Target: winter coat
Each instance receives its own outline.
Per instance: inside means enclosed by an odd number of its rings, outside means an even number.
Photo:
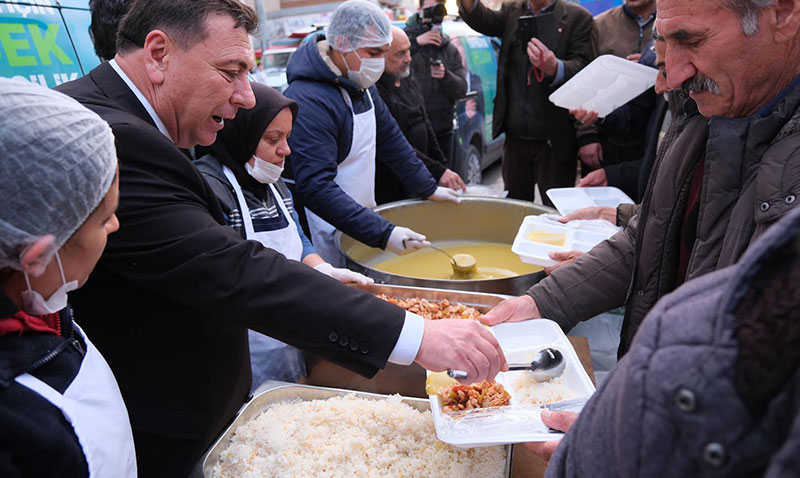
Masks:
[[[661,161],[657,162],[651,174],[648,190],[638,215],[631,220],[628,227],[567,266],[558,269],[529,290],[543,316],[555,320],[567,331],[578,322],[625,304],[626,308],[619,351],[620,355],[626,351],[645,315],[661,297],[672,291],[684,278],[677,277],[682,223],[686,208],[689,185],[699,160],[704,159],[696,236],[689,258],[686,281],[734,264],[756,237],[795,206],[800,189],[800,87],[796,80],[769,112],[741,118],[714,117],[710,121],[697,114],[688,120],[683,131]]]
[[[353,114],[344,99],[343,94],[349,95],[356,115],[370,109],[369,93],[374,105],[376,121],[377,160],[382,161],[400,178],[411,196],[425,198],[432,195],[438,185],[409,145],[379,94],[375,85],[364,91],[344,76],[337,77],[321,57],[317,43],[325,39],[321,35],[301,46],[293,55],[287,67],[289,86],[283,95],[296,101],[299,108],[289,142],[292,152],[286,159],[286,174],[295,181],[295,201],[307,208],[344,233],[370,246],[384,248],[394,225],[373,211],[359,204],[338,187],[334,181],[338,165],[348,156],[352,142],[353,126]]]
[[[88,477],[89,473],[84,451],[72,426],[57,407],[34,391],[16,382],[14,378],[27,372],[43,381],[62,394],[71,384],[81,367],[86,346],[83,337],[74,329],[70,308],[65,308],[60,314],[60,335],[35,333],[0,335],[0,477],[14,477],[55,476],[69,478]],[[18,310],[15,304],[0,291],[0,317],[10,317]]]
[[[385,72],[377,84],[380,94],[407,140],[437,182],[447,169],[448,161],[441,149],[427,114],[423,95],[413,76],[402,80],[399,87],[395,87],[395,77]],[[409,197],[404,188],[401,180],[386,166],[379,161],[376,165],[376,181],[375,192],[377,205],[404,199]]]
[[[460,15],[469,26],[484,34],[502,39],[498,61],[497,86],[493,122],[493,136],[496,137],[503,132],[518,139],[544,141],[550,141],[554,158],[563,161],[573,161],[578,153],[574,119],[567,110],[556,106],[547,97],[595,58],[595,48],[592,40],[593,20],[591,14],[581,6],[564,0],[556,0],[551,9],[556,16],[558,45],[554,51],[555,57],[563,61],[564,73],[562,83],[552,84],[552,79],[545,78],[540,84],[530,72],[530,63],[518,33],[518,17],[530,14],[525,0],[514,0],[503,3],[499,11],[492,10],[477,0],[469,13],[459,6]]]
[[[573,477],[614,478],[756,477],[777,478],[796,476],[800,467],[800,313],[800,294],[796,285],[800,277],[800,211],[794,210],[757,240],[737,264],[688,282],[659,301],[644,321],[629,351],[586,405],[550,460],[546,478]]]
[[[240,206],[233,186],[225,175],[223,171],[221,162],[212,154],[207,154],[194,162],[199,171],[204,175],[219,201],[226,219],[226,223],[245,239],[246,233],[241,215]],[[255,232],[270,231],[284,228],[288,226],[288,222],[270,188],[263,184],[259,191],[254,191],[249,188],[241,188],[251,215]],[[303,246],[301,258],[316,252],[307,236],[303,232],[298,215],[294,208],[292,196],[284,182],[281,178],[273,185],[277,191],[294,221]]]
[[[425,99],[425,108],[435,132],[440,135],[453,129],[453,119],[456,102],[465,96],[467,82],[466,77],[468,73],[460,52],[447,35],[442,34],[442,41],[439,46],[433,45],[419,46],[416,40],[417,36],[431,30],[428,26],[420,25],[414,26],[410,22],[405,29],[411,42],[412,68],[413,76],[418,83]],[[445,68],[445,76],[441,79],[436,79],[431,76],[431,64],[432,60],[441,60]]]

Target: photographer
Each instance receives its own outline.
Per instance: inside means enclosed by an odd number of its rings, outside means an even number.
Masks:
[[[461,54],[446,35],[442,34],[442,22],[447,13],[443,2],[435,0],[420,0],[420,10],[409,19],[405,30],[411,42],[412,72],[422,90],[428,115],[435,132],[437,140],[449,162],[452,158],[453,128],[454,107],[457,101],[466,95],[466,79],[467,71],[463,66]]]
[[[498,64],[497,88],[493,124],[493,135],[506,134],[502,163],[503,179],[510,198],[534,200],[534,184],[538,183],[541,196],[546,205],[551,205],[545,194],[549,188],[574,186],[578,149],[573,119],[567,110],[557,107],[546,98],[595,58],[595,48],[592,41],[593,20],[591,14],[579,5],[563,0],[513,0],[504,3],[499,11],[491,10],[478,0],[458,0],[460,15],[469,26],[485,35],[499,37],[502,41]],[[520,22],[525,26],[535,21],[541,38],[521,35]]]

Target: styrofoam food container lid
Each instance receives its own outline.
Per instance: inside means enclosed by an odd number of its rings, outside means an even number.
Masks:
[[[450,414],[443,412],[440,398],[436,395],[429,396],[435,429],[439,440],[452,445],[466,448],[552,440],[559,438],[561,434],[552,432],[541,420],[541,407],[520,401],[520,391],[515,388],[519,380],[526,371],[500,372],[495,380],[504,386],[511,396],[510,405],[503,407],[497,407],[486,413],[477,413],[453,419]],[[567,337],[555,322],[545,319],[535,319],[527,321],[501,324],[490,328],[501,346],[509,363],[526,363],[543,348],[552,347],[561,351],[567,364],[560,379],[566,389],[575,397],[590,397],[596,390]]]
[[[608,186],[606,187],[585,187],[557,188],[549,189],[546,193],[558,211],[563,216],[581,208],[596,206],[605,206],[616,207],[620,204],[634,204],[633,200],[618,188]]]
[[[657,69],[612,55],[601,55],[576,74],[568,81],[549,96],[550,101],[560,107],[567,109],[576,109],[580,108],[597,112],[601,119],[655,85],[657,74]]]
[[[611,237],[617,232],[618,228],[598,229],[581,229],[564,224],[556,223],[539,216],[526,216],[523,221],[512,245],[512,252],[518,255],[523,262],[546,267],[554,265],[558,263],[550,258],[548,253],[552,251],[569,251],[576,250],[587,252],[599,243]],[[540,235],[552,234],[559,237],[563,235],[564,240],[563,245],[557,245],[545,242],[541,242],[531,237],[533,234]]]

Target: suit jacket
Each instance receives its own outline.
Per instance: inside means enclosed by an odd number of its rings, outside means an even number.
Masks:
[[[146,465],[152,459],[142,437],[165,437],[191,442],[184,464],[190,468],[232,418],[247,396],[251,382],[247,333],[248,327],[319,355],[369,377],[385,365],[404,324],[404,311],[361,291],[343,285],[254,241],[243,240],[234,230],[226,226],[222,210],[212,190],[188,157],[155,127],[143,106],[113,69],[105,62],[83,77],[57,88],[96,112],[110,124],[116,139],[120,170],[119,231],[109,237],[108,246],[86,286],[70,295],[79,321],[107,359],[117,379],[128,408],[137,443],[138,461]],[[185,476],[189,470],[149,470],[140,466],[141,476]],[[167,457],[170,450],[158,450]]]
[[[499,37],[502,41],[498,60],[497,87],[493,123],[493,134],[495,138],[504,132],[519,139],[550,141],[555,158],[564,161],[575,159],[577,153],[574,120],[567,110],[556,106],[548,100],[548,96],[562,84],[552,85],[550,77],[539,83],[528,73],[530,64],[518,33],[518,18],[529,14],[525,0],[515,0],[503,3],[499,12],[490,9],[477,0],[471,12],[467,12],[460,8],[460,15],[469,26],[485,35]],[[564,83],[595,58],[595,47],[592,40],[593,22],[591,14],[581,6],[562,0],[555,0],[552,11],[556,17],[558,44],[553,54],[564,63]],[[526,83],[530,75],[531,81],[530,87]]]

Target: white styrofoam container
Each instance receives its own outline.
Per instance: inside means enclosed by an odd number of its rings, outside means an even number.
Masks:
[[[557,188],[549,189],[546,193],[558,211],[563,216],[581,208],[596,206],[605,206],[616,207],[620,204],[634,204],[634,201],[622,191],[615,187],[605,186],[607,187],[585,187]]]
[[[597,112],[600,118],[604,117],[656,84],[657,73],[656,69],[612,55],[601,55],[580,71],[568,81],[549,96],[550,101],[560,107],[567,109],[584,109]]]
[[[436,395],[429,396],[435,429],[439,440],[455,446],[467,448],[552,440],[559,438],[563,434],[555,433],[542,423],[540,416],[542,410],[539,406],[522,404],[516,399],[515,378],[528,371],[498,373],[496,381],[502,384],[511,396],[510,405],[493,409],[492,416],[477,414],[457,427],[453,427],[454,420],[442,411],[441,399]],[[555,322],[545,319],[537,319],[520,322],[500,324],[490,328],[500,344],[509,363],[530,363],[531,355],[546,347],[552,347],[561,351],[566,361],[566,366],[562,376],[563,383],[575,397],[589,397],[594,393],[595,388],[567,337]]]
[[[550,258],[548,253],[552,251],[569,251],[576,250],[587,252],[599,243],[611,237],[616,233],[616,229],[581,229],[564,224],[557,224],[537,216],[526,216],[523,221],[512,245],[512,251],[519,256],[522,262],[547,267],[558,263]],[[561,246],[530,240],[529,235],[534,231],[539,231],[565,235],[565,243]]]

